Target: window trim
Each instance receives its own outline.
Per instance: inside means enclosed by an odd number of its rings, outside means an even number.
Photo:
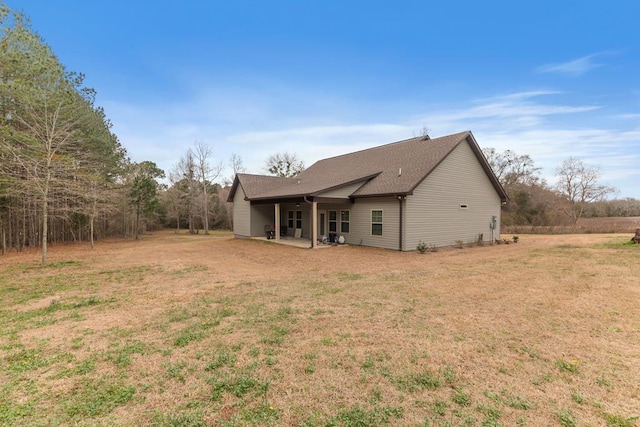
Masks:
[[[294,223],[295,215],[293,210],[288,210],[287,215],[287,225],[288,229],[293,229]]]
[[[350,232],[350,210],[346,209],[344,210],[340,210],[340,229],[342,234],[349,234]],[[343,219],[343,213],[347,212],[347,219],[345,222]],[[343,225],[347,225],[347,229],[345,232]]]
[[[334,209],[335,210],[328,210],[327,218],[328,222],[328,232],[331,233],[337,233],[338,225],[338,211]],[[335,218],[333,221],[331,218],[331,212],[335,213]],[[332,230],[332,223],[336,224],[335,225],[335,230]]]
[[[296,229],[302,229],[302,223],[303,219],[302,212],[301,210],[296,210],[295,213],[295,221]]]
[[[384,222],[383,218],[384,218],[383,210],[381,209],[371,209],[371,216],[370,214],[371,225],[370,230],[371,236],[383,236],[383,226]],[[375,221],[374,223],[373,213],[375,212],[380,212],[380,221]],[[379,225],[380,227],[380,234],[374,234],[374,225]]]

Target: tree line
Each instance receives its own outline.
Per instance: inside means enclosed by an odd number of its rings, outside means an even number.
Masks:
[[[189,231],[196,232],[200,228],[208,233],[211,206],[221,187],[214,182],[222,168],[210,165],[211,149],[201,143],[189,151],[169,175],[170,187],[163,183],[166,173],[151,161],[132,162],[112,129],[112,125],[102,108],[96,105],[96,91],[84,85],[84,75],[67,70],[43,39],[33,30],[26,16],[0,3],[0,155],[0,245],[3,255],[8,249],[22,250],[27,247],[41,247],[42,263],[46,261],[48,244],[75,241],[89,241],[93,247],[95,238],[112,236],[137,238],[142,230],[165,225],[173,216],[179,226],[186,219]],[[227,219],[220,226],[229,227],[228,215],[219,215]]]
[[[96,104],[96,91],[84,84],[84,75],[67,70],[44,40],[32,29],[28,18],[21,12],[15,11],[0,2],[0,247],[3,254],[10,250],[20,251],[28,247],[42,248],[42,262],[46,262],[48,245],[52,243],[87,241],[93,246],[96,238],[116,236],[137,239],[141,232],[161,227],[173,227],[177,230],[208,234],[211,228],[231,229],[232,206],[225,201],[236,173],[246,171],[239,155],[233,155],[228,163],[234,175],[225,178],[221,176],[225,166],[214,158],[213,150],[205,144],[197,143],[186,152],[167,174],[151,161],[132,162],[115,134],[104,110]],[[266,163],[266,170],[275,175],[285,176],[299,173],[305,166],[295,155],[285,153],[271,156]]]
[[[123,187],[128,178],[126,152],[110,129],[111,125],[102,108],[95,105],[96,90],[84,86],[84,75],[67,71],[43,39],[31,29],[28,19],[21,13],[15,12],[0,3],[0,26],[2,33],[0,40],[0,243],[3,253],[10,247],[41,246],[43,263],[46,259],[48,242],[68,241],[94,237],[97,228],[117,227],[115,223],[108,224],[103,219],[114,210],[112,193]]]
[[[483,152],[498,179],[507,192],[510,200],[502,209],[502,223],[507,226],[518,225],[527,225],[544,227],[555,226],[575,226],[581,217],[640,216],[640,200],[631,198],[621,199],[608,199],[618,191],[600,182],[600,172],[597,167],[588,165],[578,158],[571,157],[562,162],[555,170],[557,184],[551,185],[539,175],[540,168],[535,166],[533,159],[528,155],[520,155],[511,150],[499,152],[492,148],[486,148]]]

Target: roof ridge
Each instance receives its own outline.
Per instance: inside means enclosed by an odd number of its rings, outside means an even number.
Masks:
[[[398,144],[405,143],[412,140],[424,140],[424,136],[418,136],[384,144],[355,151],[331,157],[321,159],[316,162],[317,163],[323,162],[329,160],[333,160],[341,157],[348,156],[361,153],[368,151],[375,150],[394,145]],[[464,134],[468,134],[471,132],[469,130],[441,136],[434,138],[430,137],[428,141],[436,141],[440,139]]]
[[[269,177],[280,178],[279,176],[272,175],[256,174],[252,173],[238,172],[237,175],[250,176],[265,176]]]
[[[284,180],[291,180],[296,177],[284,177],[272,175],[259,174],[245,173],[238,173],[235,175],[240,176],[249,177],[266,178]]]

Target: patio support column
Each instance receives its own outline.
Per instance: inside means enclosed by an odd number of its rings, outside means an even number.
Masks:
[[[275,210],[275,222],[274,226],[275,230],[275,239],[276,241],[280,240],[280,203],[276,203],[274,204]]]
[[[404,230],[403,223],[403,209],[405,197],[401,195],[397,196],[399,201],[399,246],[398,250],[401,251],[403,250],[403,228]]]
[[[311,234],[312,242],[311,248],[316,248],[317,246],[318,232],[318,215],[317,202],[314,197],[314,201],[312,203],[312,230]]]

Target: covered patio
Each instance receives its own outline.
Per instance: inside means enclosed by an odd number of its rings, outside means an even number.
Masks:
[[[311,240],[307,238],[299,238],[284,236],[282,236],[278,239],[273,238],[271,239],[267,239],[266,236],[260,236],[256,237],[250,237],[254,240],[259,240],[263,241],[276,243],[278,244],[308,249],[311,248],[328,248],[333,246],[331,244],[327,244],[319,243],[312,247]]]
[[[281,243],[299,247],[327,247],[332,245],[324,243],[336,238],[345,230],[348,234],[348,229],[340,230],[341,220],[348,221],[348,211],[353,207],[353,201],[348,198],[298,197],[286,199],[269,199],[252,201],[250,205],[252,210],[252,237],[267,240],[266,233],[268,228],[273,233],[271,239],[277,243]],[[338,217],[342,212],[346,216],[342,218]]]

